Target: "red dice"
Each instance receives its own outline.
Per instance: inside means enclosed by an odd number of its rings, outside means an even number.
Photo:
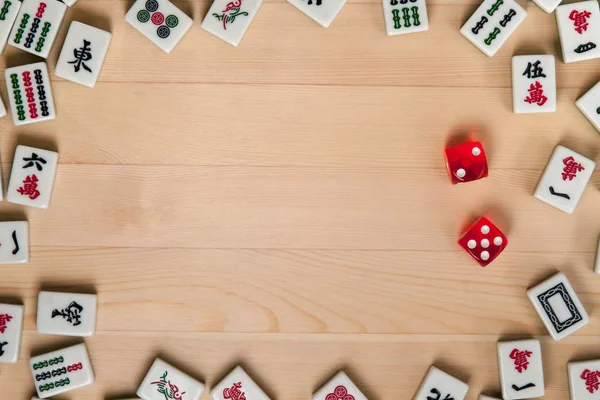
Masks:
[[[482,217],[465,232],[463,236],[459,239],[458,243],[462,247],[483,267],[489,264],[504,250],[508,243],[504,234],[493,224],[487,218]]]
[[[447,148],[445,151],[446,165],[452,184],[456,184],[478,180],[488,176],[488,169],[486,156],[481,142],[469,142],[456,146]]]

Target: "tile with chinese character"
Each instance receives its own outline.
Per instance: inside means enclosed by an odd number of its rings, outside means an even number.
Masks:
[[[0,304],[0,363],[14,363],[18,362],[23,324],[24,307],[20,305]]]
[[[571,334],[583,327],[589,322],[589,317],[567,278],[563,273],[558,273],[550,278],[529,289],[527,292],[529,298],[552,338],[558,341]]]
[[[592,361],[574,362],[569,362],[568,366],[569,384],[570,388],[571,400],[597,400],[600,393],[600,360],[590,360]]]
[[[48,208],[50,201],[56,173],[58,165],[58,153],[46,150],[19,145],[16,149],[7,192],[7,201],[12,203],[39,208]]]
[[[563,0],[533,0],[539,7],[547,13],[552,13],[561,2]]]
[[[576,105],[579,109],[586,117],[595,128],[600,132],[600,81],[592,88],[576,101]]]
[[[84,343],[30,358],[30,368],[35,384],[39,399],[43,399],[61,394],[76,389],[93,384],[95,377],[86,346]]]
[[[557,101],[556,94],[555,60],[553,55],[525,55],[523,56],[512,56],[512,63],[513,108],[514,113],[539,113],[552,112],[556,111],[556,105]]]
[[[562,211],[570,214],[574,211],[591,176],[595,168],[595,162],[563,146],[558,145],[555,149],[535,191],[534,196],[538,199]]]
[[[500,342],[497,345],[502,392],[504,400],[528,399],[542,397],[545,391],[541,350],[540,341],[533,339],[523,340]]]
[[[246,32],[251,22],[257,13],[262,3],[262,0],[214,0],[214,1],[203,22],[201,27],[212,34],[234,46],[238,46]]]
[[[464,400],[469,387],[467,384],[433,366],[431,366],[417,393],[413,400],[442,400],[447,399],[460,400]]]
[[[323,27],[328,28],[346,3],[346,0],[287,0],[287,1],[316,22]]]
[[[167,0],[137,0],[133,5],[126,15],[126,21],[165,52],[170,53],[182,39],[192,25],[192,19],[170,2]]]
[[[563,57],[563,61],[566,63],[588,60],[600,57],[600,9],[597,1],[592,0],[558,6],[556,9],[556,18],[561,42]]]
[[[111,33],[105,31],[76,21],[73,21],[70,26],[61,52],[56,66],[55,75],[89,87],[94,87],[98,78],[100,71],[112,37]]]
[[[479,400],[501,400],[497,398],[484,395],[480,395],[479,398]]]
[[[0,0],[0,54],[4,51],[11,31],[18,14],[20,8],[22,4],[20,0]]]
[[[165,397],[174,399],[199,400],[205,388],[204,384],[194,379],[176,368],[157,358],[154,362],[139,388],[137,392],[137,396],[144,400],[165,400]]]
[[[382,0],[383,4],[384,16],[387,34],[389,36],[425,31],[428,30],[428,18],[426,4],[426,0]]]
[[[70,336],[91,336],[95,333],[97,308],[97,296],[88,294],[53,292],[41,291],[38,297],[37,322],[37,332],[41,334],[46,334]]]
[[[0,222],[0,264],[10,264],[29,263],[29,227],[27,221],[16,221],[12,222]]]
[[[55,119],[56,115],[51,87],[46,63],[42,62],[31,64],[5,69],[5,76],[9,100],[13,121],[16,126]]]
[[[480,6],[464,25],[460,30],[461,34],[488,56],[493,56],[527,16],[527,12],[513,0],[484,0]]]
[[[210,394],[213,400],[239,400],[243,399],[268,400],[270,399],[263,391],[240,366],[237,366],[213,388]]]
[[[316,392],[313,395],[313,400],[343,400],[347,399],[362,400],[367,400],[367,398],[347,375],[342,371],[340,371]]]
[[[24,0],[9,37],[9,44],[43,58],[47,58],[54,42],[67,9],[65,4],[57,0]]]

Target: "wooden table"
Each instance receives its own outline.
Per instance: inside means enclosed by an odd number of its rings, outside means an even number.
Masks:
[[[20,363],[0,365],[2,399],[27,400],[34,393],[27,363],[30,355],[80,342],[76,339],[38,335],[35,331],[36,298],[40,288],[99,293],[98,332],[87,340],[98,383],[61,398],[77,400],[116,399],[133,395],[154,357],[160,356],[211,385],[240,362],[274,399],[308,400],[315,389],[342,367],[373,400],[411,399],[432,362],[470,383],[469,400],[484,392],[498,395],[497,340],[534,336],[542,339],[547,399],[568,399],[567,361],[600,357],[599,332],[600,278],[592,272],[600,223],[600,177],[594,176],[574,215],[566,215],[533,198],[532,193],[555,144],[562,143],[594,160],[600,148],[598,134],[573,103],[600,78],[600,60],[563,65],[554,17],[527,3],[528,17],[493,59],[483,56],[458,30],[478,5],[478,0],[428,0],[430,31],[409,36],[385,37],[380,0],[350,0],[329,29],[323,29],[283,0],[266,0],[238,49],[199,29],[210,2],[186,0],[175,3],[194,18],[194,26],[171,55],[166,55],[123,20],[131,0],[82,0],[69,11],[48,63],[52,72],[70,20],[77,20],[113,31],[113,41],[97,86],[91,89],[53,77],[53,89],[58,112],[56,121],[15,128],[9,116],[0,121],[5,185],[16,143],[59,149],[61,159],[51,207],[46,211],[1,204],[2,219],[28,218],[31,228],[31,264],[1,267],[0,296],[2,301],[21,301],[27,306]],[[526,296],[525,289],[558,270],[566,273],[593,320],[587,327],[558,344],[551,340]],[[558,112],[547,115],[512,114],[510,56],[535,52],[557,55]],[[490,178],[462,186],[450,186],[443,160],[444,143],[472,133],[484,142],[490,161]],[[462,226],[477,216],[488,215],[506,232],[510,243],[504,254],[488,268],[482,269],[456,245]],[[8,67],[33,62],[36,58],[10,47],[1,59]]]

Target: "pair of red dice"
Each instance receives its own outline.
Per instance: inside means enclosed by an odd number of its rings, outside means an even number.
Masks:
[[[458,241],[459,245],[465,249],[480,265],[484,267],[491,263],[504,249],[508,243],[506,238],[499,228],[486,218],[482,217],[471,226],[467,230]],[[487,159],[481,142],[469,142],[456,146],[447,148],[445,152],[446,164],[447,168],[452,184],[456,184],[474,181],[484,178],[488,176],[488,170]]]

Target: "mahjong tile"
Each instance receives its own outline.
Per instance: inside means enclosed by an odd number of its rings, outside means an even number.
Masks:
[[[431,366],[419,389],[414,399],[415,400],[445,399],[464,400],[469,387],[467,384],[433,366]]]
[[[382,0],[383,4],[384,16],[387,35],[390,36],[424,31],[428,30],[428,17],[426,5],[426,0]]]
[[[29,227],[27,221],[15,221],[11,222],[0,222],[0,264],[10,264],[29,263]]]
[[[569,383],[571,398],[573,400],[597,400],[600,393],[600,360],[589,360],[591,361],[573,362],[568,362],[568,369]]]
[[[560,340],[585,326],[589,321],[588,315],[567,278],[563,273],[558,273],[550,278],[540,283],[527,291],[527,294],[537,312],[548,331],[554,340]]]
[[[570,214],[574,211],[591,176],[595,168],[595,162],[563,146],[558,145],[555,149],[535,191],[534,196],[540,200],[562,211]]]
[[[269,398],[263,391],[249,376],[239,365],[233,370],[213,388],[210,393],[212,400],[229,400],[236,399],[269,400]]]
[[[23,321],[24,307],[20,305],[0,304],[0,363],[15,363],[18,361],[23,325]]]
[[[484,395],[480,395],[478,400],[501,400],[497,398]]]
[[[68,6],[71,7],[76,4],[78,0],[59,0],[64,3]]]
[[[367,400],[367,398],[352,381],[343,371],[340,371],[316,392],[313,395],[313,400]]]
[[[19,145],[16,149],[7,192],[7,201],[12,203],[39,208],[48,208],[50,201],[56,173],[58,165],[58,153],[46,150]]]
[[[55,75],[89,87],[94,87],[98,78],[100,71],[112,37],[111,33],[80,22],[74,21],[70,26],[61,52],[56,66]]]
[[[599,132],[600,130],[600,82],[598,82],[592,88],[576,101],[576,105],[579,109]]]
[[[563,0],[533,0],[539,7],[547,13],[552,13],[561,2]]]
[[[43,58],[47,58],[54,42],[67,9],[65,4],[57,0],[24,0],[20,9],[9,38],[9,44]]]
[[[600,57],[600,9],[597,1],[592,0],[558,6],[556,9],[556,18],[561,42],[563,57],[563,61],[566,63],[588,60]]]
[[[43,399],[61,394],[76,389],[93,384],[95,379],[94,374],[86,346],[84,343],[30,358],[30,368],[34,381],[39,399]]]
[[[95,333],[97,308],[97,296],[88,294],[53,292],[41,291],[38,297],[37,322],[37,332],[41,334],[46,334],[70,336],[91,336]]]
[[[11,31],[18,14],[20,8],[22,4],[21,0],[0,0],[0,54],[4,51],[6,45]]]
[[[246,32],[251,22],[257,13],[262,3],[262,0],[214,0],[214,1],[202,24],[202,28],[234,46],[238,45]]]
[[[126,21],[159,47],[166,53],[170,53],[180,41],[192,25],[192,19],[167,0],[137,0],[133,5],[126,15]]]
[[[328,28],[346,3],[346,0],[286,0],[323,27]]]
[[[514,0],[484,0],[483,2],[475,12],[467,21],[459,32],[464,36],[489,57],[493,56],[527,16],[527,12]]]
[[[523,55],[523,56],[512,56],[512,73],[513,107],[514,113],[539,113],[552,112],[556,111],[557,98],[556,93],[555,60],[553,55]]]
[[[502,389],[503,399],[508,400],[527,399],[538,398],[544,395],[545,389],[540,341],[533,339],[523,340],[499,342],[497,346],[500,374],[500,378]]]
[[[56,115],[51,87],[46,63],[41,62],[5,69],[5,76],[13,121],[16,126],[37,122],[55,119]]]
[[[144,400],[165,400],[165,398],[187,400],[199,400],[205,388],[204,384],[196,380],[174,367],[157,358],[154,362],[139,388],[137,392],[137,396]],[[182,396],[185,392],[185,397]]]

